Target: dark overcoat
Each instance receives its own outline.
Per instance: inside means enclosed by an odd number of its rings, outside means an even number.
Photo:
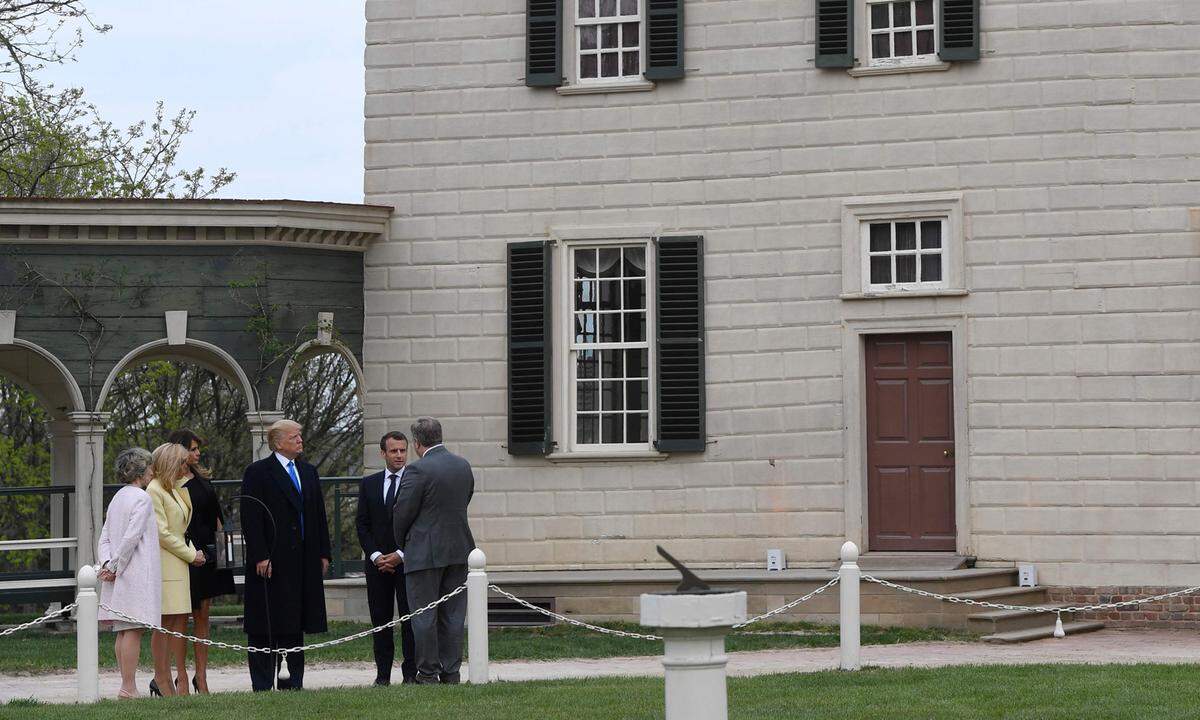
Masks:
[[[295,462],[302,488],[302,497],[296,493],[294,483],[273,454],[248,466],[244,474],[241,493],[261,500],[266,507],[246,498],[241,499],[241,516],[246,560],[244,620],[243,627],[247,634],[272,635],[327,632],[327,622],[321,559],[331,559],[330,541],[325,507],[316,468],[300,460]],[[255,572],[256,563],[269,557],[272,563],[272,577],[265,580]],[[301,529],[301,507],[303,511],[303,533]]]

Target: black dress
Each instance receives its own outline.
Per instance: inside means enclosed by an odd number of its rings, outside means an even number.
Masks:
[[[193,510],[192,517],[187,529],[187,537],[195,547],[207,552],[206,548],[216,546],[219,552],[224,544],[215,542],[218,520],[223,526],[225,521],[218,498],[211,484],[197,473],[193,473],[193,477],[185,484],[191,499]],[[193,610],[204,600],[234,592],[232,573],[228,570],[218,570],[215,563],[210,562],[201,567],[190,566],[190,590]]]

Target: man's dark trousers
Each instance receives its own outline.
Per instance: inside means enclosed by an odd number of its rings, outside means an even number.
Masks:
[[[416,644],[417,670],[416,682],[423,684],[443,683],[454,684],[459,683],[462,654],[463,632],[467,602],[466,593],[460,593],[437,607],[412,618],[412,628]],[[415,608],[423,607],[461,586],[466,580],[468,568],[465,563],[407,573],[405,577],[410,605]]]
[[[282,660],[278,654],[269,655],[264,653],[251,652],[247,654],[253,692],[269,691],[276,688],[277,672]],[[302,634],[277,635],[273,636],[251,634],[247,636],[248,644],[253,647],[290,648],[304,645]],[[287,663],[290,676],[288,680],[278,680],[278,690],[299,690],[303,688],[304,665],[304,652],[287,654]]]
[[[366,560],[365,573],[370,617],[372,625],[378,627],[410,612],[407,600],[406,583],[402,564],[392,573],[381,573],[371,561]],[[391,672],[395,653],[393,628],[373,633],[373,653],[377,667],[376,684],[390,684]],[[415,643],[411,620],[401,624],[402,661],[401,668],[403,682],[413,682],[416,676]]]

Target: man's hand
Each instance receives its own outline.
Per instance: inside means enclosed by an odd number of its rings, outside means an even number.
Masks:
[[[272,574],[272,569],[270,560],[264,560],[256,563],[256,574],[264,578],[270,578]]]
[[[380,557],[379,560],[383,561],[387,566],[388,570],[393,571],[402,563],[402,555],[397,551]]]
[[[322,575],[327,575],[330,564],[330,560],[327,558],[321,558],[322,568]]]

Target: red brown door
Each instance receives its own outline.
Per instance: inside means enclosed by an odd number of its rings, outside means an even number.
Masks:
[[[952,339],[947,332],[866,336],[866,385],[869,549],[876,551],[952,551],[956,550],[955,511]]]

